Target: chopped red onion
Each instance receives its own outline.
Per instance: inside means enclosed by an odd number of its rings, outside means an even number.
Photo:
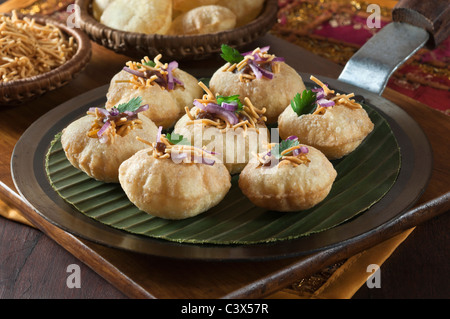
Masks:
[[[236,112],[234,111],[236,111],[238,107],[238,103],[235,101],[231,102],[225,102],[221,103],[221,107],[228,111]]]
[[[183,160],[187,158],[187,154],[182,152],[171,151],[171,158],[174,163],[178,164],[183,162]]]
[[[287,140],[298,140],[298,137],[296,136],[289,136],[289,137],[285,139]]]
[[[174,81],[174,77],[172,71],[178,67],[178,63],[175,61],[173,61],[169,63],[167,71],[168,73],[168,84],[167,86],[168,90],[173,90],[175,85]]]
[[[161,138],[162,132],[163,127],[161,126],[159,126],[159,127],[156,140],[157,143],[161,142]]]
[[[317,100],[317,104],[318,104],[323,107],[330,107],[335,105],[335,102],[334,101],[330,101],[324,98]]]
[[[314,88],[316,89],[312,89],[311,91],[316,93],[316,100],[317,100],[321,99],[325,97],[324,90],[321,88]]]
[[[234,112],[229,111],[218,105],[217,104],[209,103],[206,106],[202,103],[197,100],[194,100],[194,106],[195,106],[204,111],[210,113],[214,114],[226,120],[232,125],[236,125],[239,121],[238,117],[236,116]]]
[[[255,62],[249,61],[248,64],[252,70],[255,75],[257,79],[261,79],[263,76],[263,74],[258,66],[253,63]]]
[[[154,81],[162,86],[166,87],[168,90],[172,90],[175,88],[175,84],[184,85],[182,81],[178,79],[173,76],[173,70],[178,68],[178,62],[173,61],[168,64],[167,70],[167,80],[160,72],[148,71],[143,72],[135,70],[128,67],[124,67],[123,70],[129,73],[141,78],[148,79],[155,75],[159,78]]]
[[[111,125],[110,121],[107,121],[97,133],[97,135],[99,138],[100,143],[105,143],[110,139],[106,136],[103,136],[105,132],[109,129]]]
[[[306,147],[305,146],[301,146],[301,147],[294,150],[293,153],[294,156],[297,156],[301,154],[305,154],[309,153],[309,149]]]
[[[89,107],[89,112],[95,113],[96,111],[96,109],[105,116],[106,116],[106,117],[110,115],[109,111],[104,108],[91,107],[90,109]]]
[[[268,52],[270,50],[270,46],[266,46],[262,48],[260,48],[261,53],[262,52]],[[253,51],[249,51],[242,54],[244,56],[252,55],[254,51],[253,49]]]
[[[260,78],[265,77],[269,79],[273,79],[274,74],[273,73],[266,70],[252,61],[249,61],[248,64],[254,73],[257,79],[262,79]]]
[[[147,74],[146,73],[135,70],[132,69],[128,67],[124,67],[123,70],[138,77],[145,78],[147,78]]]

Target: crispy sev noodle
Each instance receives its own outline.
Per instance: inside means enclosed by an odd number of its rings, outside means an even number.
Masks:
[[[89,111],[86,113],[95,117],[93,123],[90,129],[87,133],[87,136],[91,138],[103,138],[108,140],[112,143],[114,143],[117,136],[124,137],[131,131],[135,129],[142,129],[142,120],[136,118],[131,120],[126,117],[118,117],[115,119],[110,119],[110,127],[103,133],[102,137],[97,136],[100,130],[101,130],[104,124],[105,115],[96,108],[95,107],[95,112]]]
[[[143,142],[149,146],[150,155],[157,159],[168,159],[173,158],[174,154],[179,157],[180,161],[186,164],[204,163],[211,164],[215,162],[215,159],[213,155],[205,150],[191,145],[187,145],[173,144],[167,139],[165,134],[161,134],[160,138],[160,142],[154,142],[152,143],[143,139],[139,137],[136,137],[137,140]],[[180,155],[185,155],[184,157],[180,157]]]
[[[295,150],[299,150],[303,148],[307,148],[303,145],[297,145],[285,150],[280,153],[281,157],[278,161],[272,156],[268,155],[271,149],[275,144],[268,144],[269,152],[262,153],[256,154],[256,158],[258,162],[257,168],[262,167],[266,167],[270,166],[275,162],[279,166],[290,164],[296,167],[299,165],[307,165],[308,167],[310,161],[307,155],[307,152],[301,152],[297,155],[293,155]]]
[[[229,62],[222,68],[222,72],[240,72],[239,77],[240,82],[248,83],[258,78],[257,77],[248,63],[253,63],[261,67],[270,67],[272,73],[280,73],[280,63],[273,60],[277,57],[264,51],[264,53],[258,46],[251,54],[245,55],[243,60],[238,63],[233,63],[233,64]],[[255,55],[261,57],[256,62]]]
[[[235,113],[238,119],[238,124],[231,124],[226,118],[215,116],[215,114],[208,113],[197,108],[194,114],[192,114],[189,108],[185,106],[185,111],[190,120],[185,124],[190,125],[196,125],[200,124],[204,127],[216,127],[223,132],[230,130],[234,130],[241,127],[246,133],[248,129],[254,129],[258,132],[257,124],[263,124],[267,121],[267,117],[265,116],[266,108],[258,109],[252,103],[249,98],[245,97],[244,102],[243,109]],[[204,94],[202,99],[195,99],[199,102],[205,105],[210,103],[217,104],[217,99],[204,83],[199,82],[199,84],[207,94]]]
[[[163,63],[159,60],[163,57],[159,54],[151,61],[148,56],[144,57],[140,62],[132,61],[128,61],[126,64],[128,72],[138,71],[134,74],[132,73],[130,80],[118,81],[115,82],[120,82],[129,83],[133,84],[133,89],[141,89],[150,87],[155,85],[159,85],[163,90],[171,90],[177,87],[184,87],[180,81],[175,81],[174,88],[168,88],[167,86],[169,74],[171,72],[171,65],[167,63]],[[137,76],[140,73],[145,76]],[[174,62],[178,68],[178,65],[175,61]]]
[[[328,101],[331,101],[335,103],[335,105],[342,105],[351,109],[357,109],[362,108],[361,104],[357,103],[354,99],[350,99],[356,95],[354,93],[346,94],[335,93],[335,91],[328,88],[328,86],[314,76],[310,76],[309,78],[322,88],[324,95]],[[317,103],[317,107],[313,115],[322,115],[326,113],[327,109],[332,108],[332,106],[325,107],[320,105],[320,103]]]
[[[51,24],[41,25],[35,22],[35,20],[27,18],[19,19],[15,11],[13,11],[11,17],[0,14],[0,82],[7,82],[26,78],[45,73],[60,66],[70,59],[76,53],[76,44],[72,36],[67,39],[60,29]]]

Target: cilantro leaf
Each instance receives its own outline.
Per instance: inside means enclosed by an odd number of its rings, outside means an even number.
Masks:
[[[316,93],[311,91],[312,90],[304,90],[302,94],[298,93],[296,95],[291,102],[291,106],[295,113],[299,116],[303,114],[308,114],[313,112],[316,106]]]
[[[227,96],[222,96],[218,95],[216,98],[217,102],[217,104],[221,105],[223,103],[229,103],[236,102],[238,106],[238,107],[237,111],[241,111],[243,109],[243,105],[239,98],[239,95]]]
[[[167,134],[166,135],[167,140],[168,139],[171,144],[178,145],[191,145],[191,143],[185,138],[182,135],[174,133],[169,133]]]
[[[128,102],[126,103],[120,104],[114,107],[114,108],[118,109],[119,112],[122,113],[126,111],[134,112],[135,111],[142,105],[142,98],[140,97],[135,97]]]
[[[244,56],[240,54],[241,53],[237,50],[225,44],[222,44],[221,49],[222,52],[221,57],[226,61],[233,64],[234,63],[238,63],[244,60]]]
[[[143,63],[143,64],[147,66],[154,67],[156,66],[156,63],[150,60]]]
[[[292,147],[297,146],[299,145],[299,141],[296,139],[294,140],[284,140],[274,146],[270,151],[271,155],[275,157],[277,159],[281,159],[282,156],[281,153],[286,150]],[[283,156],[286,155],[288,154],[284,154]]]

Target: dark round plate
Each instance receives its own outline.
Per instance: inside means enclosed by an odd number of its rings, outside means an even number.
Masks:
[[[75,119],[83,115],[90,106],[96,106],[104,99],[108,86],[98,88],[77,97],[57,107],[39,119],[25,132],[16,145],[11,162],[12,176],[16,187],[21,195],[43,218],[60,228],[79,237],[104,245],[140,253],[173,258],[207,260],[259,260],[290,257],[308,254],[333,247],[342,246],[361,240],[381,231],[386,224],[401,217],[418,199],[427,186],[431,174],[432,164],[432,152],[429,142],[419,125],[406,113],[394,104],[377,95],[350,85],[324,77],[320,78],[334,88],[346,92],[352,92],[365,97],[365,103],[373,108],[388,121],[400,147],[401,155],[401,169],[396,182],[387,194],[378,202],[359,216],[343,224],[328,230],[296,239],[264,244],[240,245],[221,245],[183,244],[141,236],[107,226],[81,213],[63,200],[50,185],[45,172],[45,157],[51,142],[55,135]],[[304,80],[310,76],[300,73]]]

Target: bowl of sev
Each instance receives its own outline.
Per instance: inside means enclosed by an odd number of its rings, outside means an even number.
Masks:
[[[14,105],[23,103],[36,98],[47,92],[63,86],[71,81],[89,62],[91,55],[91,45],[88,37],[78,29],[72,29],[61,23],[46,17],[36,15],[30,16],[19,15],[14,12],[0,16],[0,105]]]
[[[166,59],[187,60],[202,60],[221,52],[221,44],[227,44],[236,48],[240,48],[246,46],[267,33],[277,21],[278,0],[265,0],[260,12],[256,18],[246,24],[238,26],[232,29],[218,32],[199,34],[158,34],[123,31],[107,26],[94,17],[93,12],[93,0],[76,0],[76,4],[80,7],[80,23],[81,27],[89,36],[91,40],[117,53],[140,59],[144,56],[149,56],[154,57],[161,53]],[[153,23],[150,19],[147,23]]]

